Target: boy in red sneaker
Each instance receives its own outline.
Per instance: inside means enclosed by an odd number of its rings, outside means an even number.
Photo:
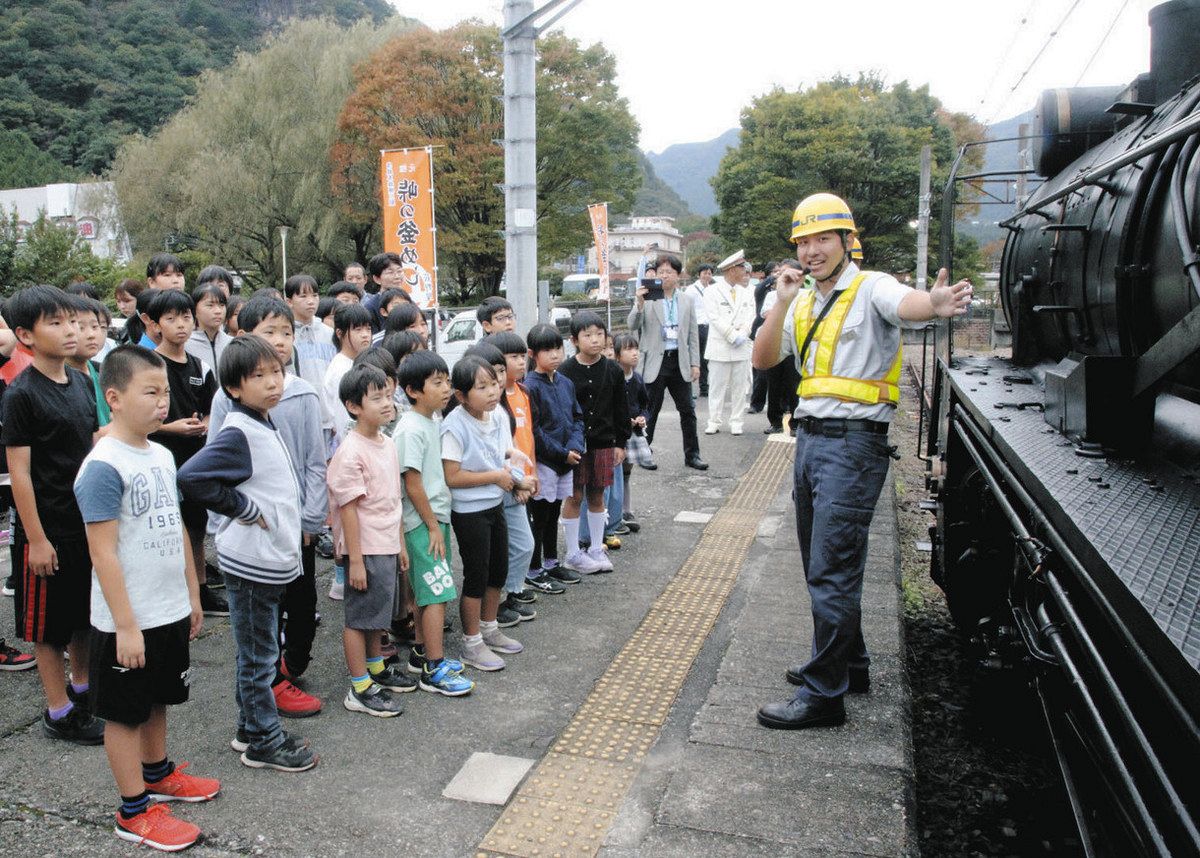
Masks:
[[[147,439],[166,419],[171,391],[163,358],[140,347],[125,345],[113,350],[105,361],[99,380],[112,415],[110,430],[84,459],[73,488],[84,521],[94,571],[91,588],[90,695],[94,711],[108,721],[103,741],[121,798],[114,831],[119,838],[167,851],[185,848],[200,838],[199,827],[175,818],[160,801],[210,801],[220,790],[219,781],[185,774],[186,762],[176,767],[166,755],[166,706],[187,702],[190,673],[189,641],[199,633],[203,617],[196,574],[184,528],[172,453]]]

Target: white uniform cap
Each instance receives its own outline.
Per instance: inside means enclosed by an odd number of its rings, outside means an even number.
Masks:
[[[745,262],[744,249],[739,249],[716,266],[717,270],[722,271],[734,266],[740,265]]]

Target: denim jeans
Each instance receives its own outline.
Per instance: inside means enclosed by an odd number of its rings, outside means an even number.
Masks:
[[[524,587],[534,549],[534,541],[529,519],[528,510],[526,504],[510,503],[506,500],[504,510],[508,531],[508,573],[503,592],[510,593],[520,592]]]
[[[611,535],[622,522],[622,517],[624,498],[624,477],[622,464],[618,463],[614,467],[613,485],[605,489],[604,496],[607,515],[605,535]],[[586,496],[580,514],[580,540],[591,541],[590,530],[587,515]]]
[[[793,495],[796,511],[796,526],[811,601],[814,629],[810,661],[800,670],[804,683],[796,695],[817,700],[841,697],[848,689],[848,667],[865,668],[870,664],[861,628],[861,599],[869,526],[889,468],[890,457],[886,436],[860,431],[847,431],[843,437],[830,437],[799,431],[797,436]]]
[[[236,650],[235,700],[238,706],[238,728],[248,734],[251,747],[256,751],[271,751],[283,742],[282,728],[271,686],[279,656],[278,627],[286,585],[260,583],[226,572],[226,592]]]

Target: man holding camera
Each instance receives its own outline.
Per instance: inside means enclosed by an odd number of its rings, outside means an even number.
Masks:
[[[665,253],[657,259],[656,273],[661,285],[653,288],[639,283],[634,304],[627,321],[629,330],[638,336],[640,353],[638,369],[647,386],[650,398],[650,413],[646,433],[647,442],[653,443],[656,424],[665,393],[669,391],[680,417],[686,466],[705,471],[709,466],[700,459],[696,419],[691,386],[700,376],[700,358],[698,327],[693,301],[678,288],[683,266],[677,257]]]

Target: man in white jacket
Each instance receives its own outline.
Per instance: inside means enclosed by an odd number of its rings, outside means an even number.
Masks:
[[[715,282],[705,290],[704,301],[710,329],[705,355],[709,363],[710,394],[708,403],[709,413],[705,434],[716,434],[722,426],[726,399],[729,403],[729,427],[731,434],[742,435],[744,415],[748,405],[748,388],[750,377],[750,359],[752,346],[749,337],[755,313],[753,290],[748,286],[750,265],[745,260],[744,251],[739,250],[716,266],[723,279]]]

